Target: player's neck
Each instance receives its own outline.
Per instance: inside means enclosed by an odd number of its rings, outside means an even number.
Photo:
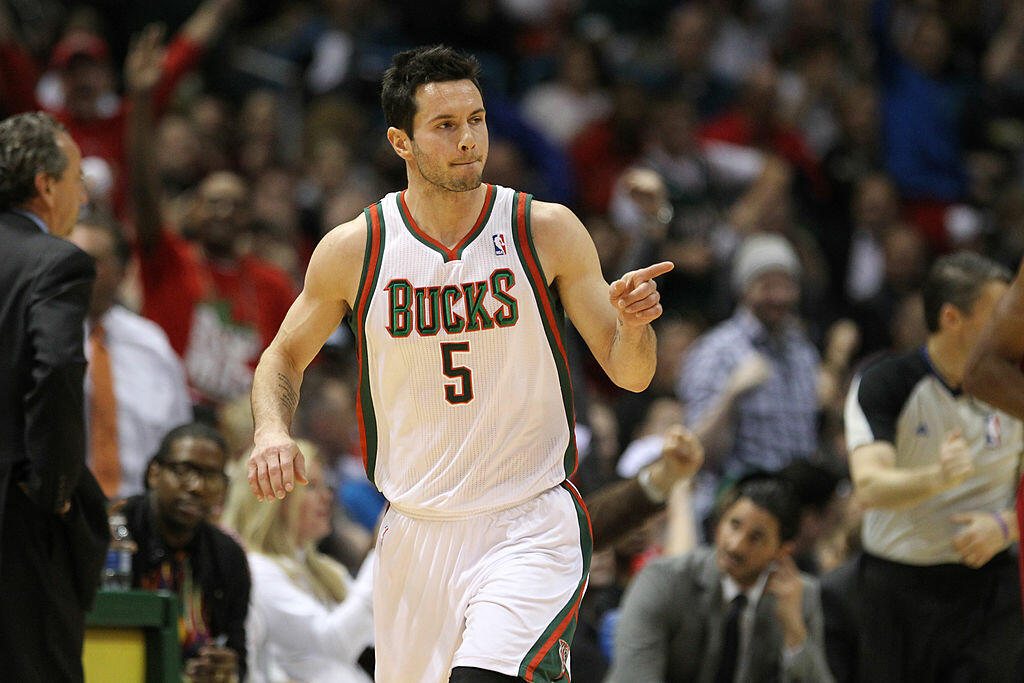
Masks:
[[[448,247],[458,244],[473,227],[483,207],[487,194],[487,186],[483,184],[473,190],[462,192],[453,192],[425,182],[410,183],[404,198],[409,211],[420,230]]]

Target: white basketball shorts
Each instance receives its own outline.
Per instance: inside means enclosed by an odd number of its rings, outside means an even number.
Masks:
[[[414,518],[389,508],[378,531],[374,590],[376,683],[446,683],[454,666],[482,668],[540,683],[569,680],[569,649],[575,629],[578,607],[586,587],[592,546],[589,518],[578,492],[568,481],[512,508],[465,519],[441,520]]]

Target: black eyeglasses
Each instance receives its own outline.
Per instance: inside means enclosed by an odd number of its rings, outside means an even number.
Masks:
[[[206,490],[215,493],[221,492],[226,488],[228,481],[227,475],[221,469],[202,467],[190,462],[180,461],[169,461],[157,460],[160,466],[170,471],[179,482],[188,486],[193,486],[201,482]]]

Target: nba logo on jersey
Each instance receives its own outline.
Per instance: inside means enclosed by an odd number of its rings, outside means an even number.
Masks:
[[[492,239],[495,255],[502,256],[506,254],[506,245],[504,235],[499,233],[492,235]]]
[[[1001,445],[1001,427],[999,418],[997,414],[991,413],[987,416],[986,429],[986,435],[985,439],[987,447],[994,448]]]

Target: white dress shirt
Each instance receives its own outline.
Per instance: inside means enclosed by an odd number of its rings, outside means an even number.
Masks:
[[[373,611],[372,606],[373,552],[366,558],[356,580],[348,582],[348,594],[342,603],[327,603],[316,598],[300,567],[303,557],[289,558],[249,552],[248,557],[252,581],[250,605],[246,624],[250,682],[255,683],[276,683],[286,681],[303,681],[307,683],[370,683],[371,679],[356,663],[363,650],[373,644]]]
[[[118,495],[124,497],[144,492],[143,480],[146,464],[156,452],[163,436],[173,428],[192,420],[192,411],[182,363],[171,347],[165,333],[157,324],[118,305],[114,305],[102,316],[101,324],[105,332],[104,342],[110,358],[115,398],[117,402],[118,451],[121,467],[121,477]],[[85,382],[87,401],[91,391],[91,378],[87,372]],[[91,353],[86,342],[86,355]]]

